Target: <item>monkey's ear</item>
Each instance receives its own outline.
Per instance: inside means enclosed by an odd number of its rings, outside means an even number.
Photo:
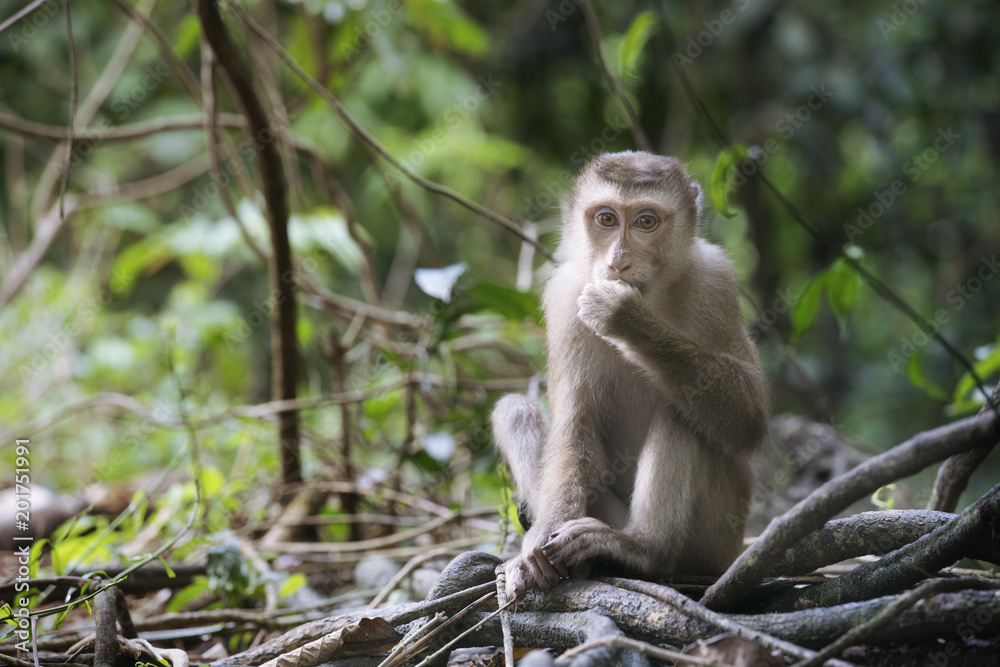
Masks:
[[[704,195],[701,186],[696,182],[692,181],[689,192],[695,204],[696,214],[700,219],[704,211]]]

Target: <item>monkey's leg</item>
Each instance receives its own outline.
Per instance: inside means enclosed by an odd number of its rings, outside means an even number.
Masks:
[[[537,402],[517,394],[508,394],[498,401],[491,416],[494,435],[497,445],[511,469],[520,499],[519,506],[519,518],[523,515],[521,505],[526,504],[533,522],[539,515],[539,496],[538,481],[542,447],[546,441],[548,429]],[[506,569],[508,592],[518,597],[537,583],[547,589],[556,583],[561,573],[552,566],[539,549],[527,546],[522,554],[508,562]]]
[[[533,521],[538,515],[538,475],[542,448],[547,436],[547,425],[543,419],[539,405],[533,400],[519,394],[507,394],[496,403],[491,416],[494,436],[498,447],[512,472],[520,500],[527,505]]]
[[[690,534],[695,503],[703,501],[695,492],[699,486],[697,439],[670,416],[661,416],[653,425],[640,453],[635,472],[635,481],[627,524],[621,530],[590,516],[565,522],[551,534],[549,542],[542,546],[542,550],[556,568],[565,567],[575,570],[596,563],[606,564],[637,576],[652,577],[672,572]]]

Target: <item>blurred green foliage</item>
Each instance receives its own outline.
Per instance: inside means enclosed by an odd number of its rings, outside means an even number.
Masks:
[[[604,31],[603,53],[658,150],[684,159],[720,209],[706,212],[705,234],[726,247],[762,313],[745,308],[774,385],[774,409],[823,417],[763,332],[773,325],[831,400],[834,422],[863,447],[878,451],[950,417],[977,408],[973,387],[945,352],[863,285],[831,249],[815,242],[773,198],[740,174],[736,159],[718,169],[720,148],[678,83],[679,65],[727,136],[748,151],[790,200],[933,322],[995,382],[998,365],[997,194],[1000,190],[1000,6],[993,2],[823,5],[736,0],[710,3],[594,3]],[[205,132],[195,128],[122,141],[99,138],[78,143],[69,184],[70,196],[92,193],[99,200],[77,211],[18,296],[0,310],[0,422],[12,429],[36,419],[53,422],[33,437],[40,481],[75,493],[91,482],[127,479],[165,466],[189,439],[181,420],[177,383],[205,450],[205,464],[262,488],[276,477],[275,433],[268,421],[226,413],[231,406],[269,400],[270,360],[266,266],[251,250],[206,175],[138,200],[100,195],[116,186],[155,176],[206,153]],[[471,483],[460,501],[501,501],[485,416],[499,391],[475,389],[502,378],[527,378],[545,368],[536,279],[528,293],[515,289],[521,243],[497,226],[404,180],[357,141],[324,103],[225,12],[270,104],[281,99],[290,135],[316,154],[349,195],[361,240],[356,240],[307,154],[282,144],[292,196],[291,238],[296,255],[329,291],[361,301],[362,243],[370,246],[375,283],[391,289],[386,301],[427,318],[427,328],[389,334],[367,321],[348,343],[343,384],[330,367],[332,344],[352,329],[352,317],[335,317],[304,295],[299,324],[303,395],[394,386],[352,410],[356,465],[385,467],[434,494],[456,494],[455,470]],[[581,11],[575,2],[411,0],[263,0],[241,3],[407,167],[522,223],[535,222],[541,242],[555,248],[559,203],[579,168],[600,152],[635,148],[623,112],[604,82]],[[71,84],[62,14],[48,4],[0,36],[0,112],[53,126],[67,125]],[[24,254],[52,197],[53,141],[0,126],[4,169],[0,200],[5,275]],[[154,39],[144,36],[89,125],[106,129],[202,111]],[[81,100],[112,60],[129,20],[113,3],[72,3]],[[186,4],[160,2],[150,16],[196,81],[199,73],[199,25]],[[337,461],[342,412],[329,405],[303,412],[308,472]],[[421,292],[412,281],[413,268],[467,264],[448,304]],[[258,193],[240,190],[237,177],[230,186],[246,233],[264,248],[268,238]],[[100,391],[134,397],[152,413],[153,420],[121,408],[119,399],[67,410]],[[421,453],[425,434],[451,433],[457,452],[446,462]],[[417,383],[414,424],[408,426],[405,381],[413,372],[440,379]],[[239,112],[223,83],[216,82],[219,109]],[[231,507],[238,521],[259,519],[260,506]],[[996,478],[996,456],[980,479]]]

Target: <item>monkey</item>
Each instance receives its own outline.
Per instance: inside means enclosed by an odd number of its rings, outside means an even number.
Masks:
[[[744,327],[738,302],[738,283],[733,265],[722,249],[699,235],[703,204],[702,190],[677,159],[644,152],[601,154],[582,170],[563,206],[562,235],[542,298],[548,356],[549,423],[535,400],[513,393],[500,398],[490,416],[497,446],[510,468],[520,500],[530,518],[519,555],[504,564],[509,593],[519,598],[536,585],[546,592],[563,577],[587,578],[595,565],[654,580],[674,574],[721,575],[740,552],[754,478],[752,460],[768,429],[769,401],[767,384],[755,347]]]

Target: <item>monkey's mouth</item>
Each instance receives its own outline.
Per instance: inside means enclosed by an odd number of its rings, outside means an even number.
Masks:
[[[634,277],[624,278],[617,277],[613,278],[609,276],[605,279],[624,283],[639,290],[639,291],[644,293],[647,286],[647,282],[643,280]]]
[[[637,289],[642,293],[645,293],[646,288],[648,284],[644,281],[632,280],[634,281],[624,281],[628,284]]]

